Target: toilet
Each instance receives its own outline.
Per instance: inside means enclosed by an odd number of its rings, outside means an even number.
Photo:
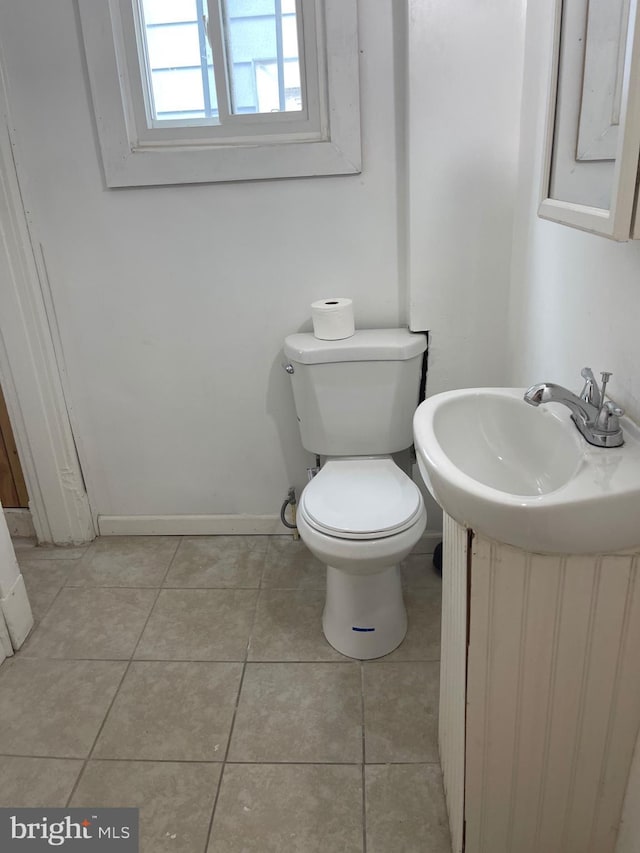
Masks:
[[[412,417],[417,404],[423,352],[426,348],[426,337],[401,329],[358,330],[352,337],[333,341],[319,340],[309,333],[288,335],[284,346],[303,446],[324,459],[324,464],[301,493],[296,520],[300,536],[311,552],[327,566],[326,599],[322,621],[325,638],[338,652],[356,659],[373,659],[389,653],[403,641],[407,628],[399,565],[420,539],[426,526],[426,511],[420,490],[390,455],[412,446]]]

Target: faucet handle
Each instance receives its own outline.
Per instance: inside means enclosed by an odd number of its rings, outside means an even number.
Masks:
[[[581,399],[597,407],[601,405],[602,398],[592,370],[590,367],[584,367],[581,371],[581,376],[586,380],[582,390],[579,395]]]
[[[613,401],[608,399],[603,405],[603,409],[609,414],[617,417],[621,417],[625,414],[625,410]]]
[[[596,421],[596,428],[607,433],[612,433],[620,430],[618,419],[624,415],[624,409],[611,400],[607,400],[602,405]]]

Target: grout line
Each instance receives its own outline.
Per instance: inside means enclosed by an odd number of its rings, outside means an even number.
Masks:
[[[89,657],[30,655],[19,650],[20,659],[43,661],[58,661],[107,662],[121,663],[127,661],[138,663],[202,663],[241,664],[245,663],[245,658],[137,658],[131,656],[123,657]],[[329,664],[346,666],[361,663],[357,660],[294,659],[276,659],[264,660],[247,658],[246,662],[253,664],[268,665],[291,664]],[[428,658],[428,659],[394,660],[387,661],[380,659],[366,660],[367,664],[377,663],[386,665],[439,664],[441,659]]]
[[[128,661],[117,687],[96,734],[91,747],[85,759],[66,802],[66,807],[68,808],[90,761],[96,746],[112,709],[118,696],[123,683],[130,669],[136,651],[152,614],[162,588],[158,588],[153,602]],[[183,537],[177,537],[177,541],[175,549],[168,563],[163,579],[165,579],[172,565]]]
[[[360,664],[361,686],[361,710],[362,732],[362,757],[361,774],[362,796],[362,825],[363,853],[367,853],[367,822],[366,799],[366,776],[365,772],[366,764],[366,731],[365,708],[365,685],[364,681],[365,677],[364,664],[361,660]]]
[[[58,590],[52,599],[44,612],[38,620],[36,621],[34,616],[34,623],[22,647],[17,650],[16,654],[19,654],[32,638],[50,611],[56,601],[65,587],[63,582],[63,585]],[[22,657],[28,657],[28,655],[22,655]],[[24,581],[24,575],[23,577],[23,583]],[[27,595],[28,597],[28,590]]]
[[[177,536],[175,548],[160,583],[152,586],[128,585],[99,585],[90,583],[77,586],[69,585],[66,577],[49,605],[37,628],[53,606],[63,589],[137,589],[155,592],[151,606],[134,647],[128,658],[49,658],[22,656],[32,660],[58,660],[126,663],[123,673],[86,757],[54,756],[12,756],[29,758],[71,760],[83,762],[67,801],[68,808],[80,785],[90,761],[97,760],[110,762],[188,764],[215,766],[220,769],[205,842],[205,851],[214,839],[213,829],[226,765],[255,766],[297,766],[339,766],[360,767],[362,792],[362,851],[367,852],[366,771],[367,763],[364,683],[365,679],[365,663],[347,658],[322,660],[249,660],[256,628],[259,604],[263,592],[318,595],[325,587],[265,586],[268,557],[273,546],[270,537],[262,559],[262,568],[257,586],[167,586],[167,580],[185,536]],[[359,664],[361,689],[361,760],[356,762],[332,761],[228,761],[247,668],[249,662],[253,664]],[[218,761],[123,758],[107,758],[93,759],[95,749],[133,662],[138,663],[221,663],[242,665],[224,756]],[[190,590],[196,591],[219,590],[233,591],[242,590],[256,593],[244,658],[228,659],[204,659],[197,661],[185,658],[134,658],[163,589],[167,591]],[[410,660],[378,659],[366,663],[411,664],[438,664],[439,658],[428,657]],[[441,767],[438,761],[392,761],[372,762],[369,766],[403,765]],[[89,547],[79,557],[73,558],[78,564],[88,556]],[[437,586],[415,587],[416,590],[433,590]],[[413,592],[412,586],[403,584],[403,592]]]
[[[131,661],[129,661],[125,667],[123,673],[97,732],[92,745],[87,755],[83,760],[83,765],[78,775],[66,801],[66,808],[69,808],[72,799],[83,776],[98,739],[104,727],[107,718],[115,702],[117,696],[124,680],[129,670]]]
[[[328,761],[267,761],[227,760],[225,764],[248,766],[263,766],[267,765],[282,766],[290,765],[301,766],[329,766],[362,767],[362,762]],[[201,764],[219,767],[223,764],[223,760],[217,761],[192,759],[126,758],[101,757],[93,760],[104,762],[164,764]],[[16,753],[0,753],[0,758],[10,758],[72,761],[85,763],[87,759],[80,756],[28,754]],[[384,767],[391,765],[398,766],[441,766],[439,761],[410,761],[404,760],[400,761],[368,762],[367,767],[379,766]]]
[[[366,732],[365,709],[365,678],[364,661],[359,661],[361,689],[361,715],[362,737],[362,764],[366,764],[366,741],[365,736]]]
[[[65,580],[63,587],[69,589],[152,589],[205,591],[209,590],[228,591],[241,590],[271,592],[286,592],[302,594],[307,594],[324,592],[324,588],[318,587],[305,587],[251,586],[235,586],[231,585],[219,586],[211,586],[164,585],[154,584],[150,585],[132,584],[124,584],[70,583]],[[424,588],[415,588],[419,590]]]
[[[243,685],[257,616],[258,603],[260,595],[258,593],[254,605],[253,614],[245,651],[245,655],[239,684],[224,756],[223,757],[222,766],[215,795],[204,847],[205,853],[209,849],[215,816],[222,786],[225,768],[228,762],[228,757],[232,740]]]
[[[51,657],[39,655],[33,656],[26,654],[21,654],[21,659],[35,660],[100,662],[113,662],[120,663],[131,660],[136,663],[230,663],[241,664],[245,662],[245,658],[133,658],[129,656],[117,658],[75,657],[71,656],[59,657]],[[332,664],[351,665],[359,661],[339,660],[265,660],[247,660],[248,663],[257,664]],[[391,661],[388,663],[436,663],[440,661],[430,660],[416,660],[412,661]]]
[[[269,555],[271,548],[271,538],[268,539],[264,554],[262,556],[262,567],[260,575],[259,584],[258,588],[261,592],[264,587],[263,584]]]
[[[211,590],[222,591],[234,591],[238,590],[251,591],[258,591],[260,587],[252,586],[206,586],[202,587],[192,586],[174,586],[150,585],[130,584],[132,585],[116,584],[69,584],[64,588],[71,589],[154,589],[172,591],[187,591],[191,590],[196,591],[207,591]]]

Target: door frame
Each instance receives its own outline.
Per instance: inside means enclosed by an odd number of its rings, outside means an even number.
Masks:
[[[78,544],[90,541],[95,537],[95,530],[66,405],[44,296],[22,199],[14,157],[14,143],[2,58],[0,54],[0,282],[0,378],[29,496],[29,504],[38,541],[59,544]]]

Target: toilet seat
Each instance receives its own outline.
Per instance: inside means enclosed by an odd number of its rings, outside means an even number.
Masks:
[[[408,529],[422,517],[424,503],[420,491],[414,482],[388,457],[352,458],[327,461],[315,478],[305,488],[300,499],[300,512],[311,527],[326,535],[342,539],[359,540],[373,540],[389,537]]]

